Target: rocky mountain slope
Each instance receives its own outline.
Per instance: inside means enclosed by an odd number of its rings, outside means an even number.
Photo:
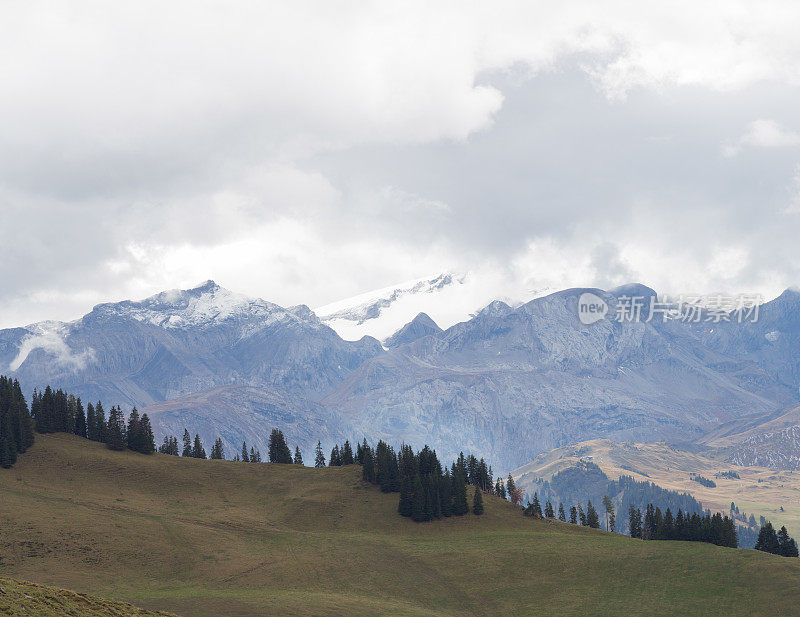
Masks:
[[[436,447],[447,459],[467,449],[486,455],[498,471],[514,468],[553,448],[595,437],[642,441],[699,439],[723,425],[768,415],[798,405],[800,343],[800,295],[792,291],[763,306],[758,323],[689,324],[655,319],[626,323],[611,318],[620,297],[634,295],[650,298],[656,293],[644,286],[628,286],[612,291],[573,289],[538,298],[517,307],[494,301],[470,319],[443,330],[420,315],[394,336],[387,351],[373,338],[345,341],[305,306],[286,308],[229,292],[210,281],[194,289],[165,292],[141,301],[99,305],[75,323],[47,323],[0,331],[0,363],[29,390],[48,383],[74,391],[85,399],[145,408],[153,415],[156,432],[181,432],[184,426],[210,440],[223,434],[230,449],[245,440],[261,448],[272,425],[281,427],[308,454],[318,438],[327,447],[341,435],[378,437]],[[578,321],[578,298],[589,291],[609,305],[609,317],[587,326]]]

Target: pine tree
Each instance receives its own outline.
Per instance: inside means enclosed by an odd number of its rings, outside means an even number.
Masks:
[[[555,518],[555,515],[553,507],[551,502],[548,500],[546,503],[544,513],[545,518],[551,519]]]
[[[413,521],[420,522],[430,520],[427,516],[425,510],[425,494],[419,474],[416,474],[413,479],[412,499],[411,500],[412,512],[411,517]]]
[[[754,549],[774,554],[779,554],[780,550],[780,547],[777,534],[771,522],[767,521],[760,529],[757,541]]]
[[[368,445],[365,438],[362,448],[362,477],[364,481],[375,484],[376,480],[375,465],[374,454],[372,450]]]
[[[563,522],[566,522],[566,518],[565,511],[563,504],[564,503],[559,502],[558,513],[558,519]]]
[[[580,502],[577,506],[578,512],[578,516],[580,523],[581,526],[586,526],[587,524],[587,520],[586,515],[583,510],[581,505]]]
[[[474,489],[473,506],[472,510],[474,515],[482,515],[484,512],[484,508],[482,494],[482,489],[477,485]]]
[[[318,468],[325,467],[326,463],[324,455],[322,449],[320,440],[315,450],[315,467]]]
[[[98,441],[102,443],[107,443],[108,439],[108,427],[106,419],[105,411],[100,400],[98,401],[95,407],[95,411],[98,428]]]
[[[155,443],[151,423],[148,415],[145,412],[141,417],[139,427],[139,436],[138,441],[140,449],[138,451],[143,454],[148,455],[155,453]]]
[[[210,455],[210,459],[215,460],[224,460],[224,445],[222,440],[219,436],[215,441],[212,447]]]
[[[341,450],[341,457],[342,465],[350,465],[355,463],[352,448],[348,440],[346,440]]]
[[[194,440],[192,451],[192,457],[200,459],[207,459],[206,453],[203,447],[202,443],[198,434],[196,434]]]
[[[572,524],[577,525],[578,521],[578,518],[577,509],[575,506],[571,506],[570,511],[570,521],[568,521]]]
[[[119,407],[112,407],[109,413],[106,432],[107,438],[107,447],[112,450],[124,450],[126,446],[126,441],[124,417]]]
[[[615,527],[615,511],[613,503],[608,495],[605,495],[602,500],[605,510],[606,530],[613,532]]]
[[[192,442],[191,437],[187,429],[185,429],[183,437],[183,442],[182,457],[192,457],[193,455]]]
[[[533,501],[529,503],[524,512],[524,515],[539,519],[543,518],[543,515],[540,502],[538,498],[538,494],[536,491],[534,494]]]
[[[600,527],[599,518],[598,514],[590,499],[587,504],[586,521],[586,525],[592,528],[596,529]]]
[[[99,441],[99,431],[97,419],[95,412],[94,405],[89,403],[86,410],[87,418],[87,438],[93,441]]]
[[[300,449],[296,445],[296,447],[293,460],[293,464],[302,466],[304,464],[303,461],[302,455]]]
[[[141,440],[140,419],[138,411],[134,406],[129,416],[127,432],[127,447],[132,450],[137,451],[141,451]]]
[[[241,453],[241,461],[244,462],[250,462],[250,459],[245,441],[243,441]]]
[[[777,535],[778,541],[778,554],[779,554],[785,557],[798,557],[798,547],[796,541],[790,537],[785,526],[782,526]]]
[[[461,516],[469,513],[469,508],[467,500],[466,487],[466,482],[464,476],[458,472],[453,477],[453,504],[452,513],[456,516]]]
[[[290,464],[292,463],[292,457],[291,452],[286,442],[282,431],[273,428],[269,438],[269,445],[268,449],[269,455],[269,460],[271,463]]]
[[[338,466],[342,466],[342,460],[339,447],[338,445],[334,445],[330,455],[329,462],[329,467]]]
[[[83,438],[87,438],[87,421],[83,406],[80,398],[77,398],[75,404],[75,428],[74,430],[75,434]]]

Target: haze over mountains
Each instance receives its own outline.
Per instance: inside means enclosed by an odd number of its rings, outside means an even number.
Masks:
[[[468,319],[443,330],[428,315],[419,315],[382,344],[375,337],[346,341],[306,306],[286,308],[230,292],[210,281],[194,289],[169,291],[144,300],[99,305],[84,317],[71,323],[50,322],[0,331],[0,366],[19,379],[27,393],[48,383],[71,390],[86,400],[143,408],[151,415],[157,435],[198,431],[207,443],[220,434],[232,453],[246,440],[264,451],[270,427],[279,427],[307,453],[316,443],[368,436],[435,447],[447,460],[462,450],[484,453],[498,472],[522,465],[545,450],[597,437],[648,442],[697,440],[720,426],[747,418],[758,427],[758,417],[797,405],[800,376],[800,294],[791,290],[762,306],[757,323],[622,323],[609,319],[584,327],[577,318],[577,300],[584,289],[568,289],[512,307],[498,300]],[[644,286],[629,286],[608,292],[591,290],[613,307],[620,295],[654,295]]]

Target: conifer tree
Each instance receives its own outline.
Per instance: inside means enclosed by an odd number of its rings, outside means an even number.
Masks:
[[[325,467],[326,463],[324,455],[322,449],[320,440],[315,450],[315,467],[318,468]]]
[[[798,557],[798,546],[795,540],[789,536],[788,532],[785,526],[782,526],[777,535],[778,541],[779,554],[785,557]]]
[[[342,461],[340,453],[339,446],[335,444],[330,455],[329,463],[328,463],[330,467],[337,466],[342,466]]]
[[[109,413],[106,432],[107,438],[107,447],[112,450],[124,450],[126,446],[126,441],[124,417],[119,407],[112,407]]]
[[[577,525],[578,521],[578,518],[577,509],[575,506],[571,506],[570,511],[570,523],[573,524]]]
[[[95,407],[95,411],[98,428],[98,441],[105,444],[108,440],[108,428],[105,411],[100,400],[98,401]]]
[[[182,457],[192,457],[193,455],[192,442],[191,437],[187,429],[185,429],[183,437],[183,442]]]
[[[469,510],[466,491],[466,482],[464,476],[460,473],[457,472],[453,477],[453,506],[452,511],[453,515],[460,516],[467,514]]]
[[[551,502],[548,500],[545,505],[544,514],[545,518],[551,519],[555,518],[555,513]]]
[[[411,515],[412,520],[419,522],[430,520],[425,511],[425,494],[419,474],[416,474],[413,479],[413,485],[411,503],[412,514]]]
[[[270,435],[268,444],[269,462],[273,463],[288,464],[292,464],[292,458],[291,453],[281,430],[273,429]]]
[[[780,550],[780,547],[777,534],[771,522],[767,521],[760,529],[757,541],[754,549],[774,554],[779,554]]]
[[[250,462],[247,446],[245,441],[243,441],[240,460],[243,462]]]
[[[580,502],[577,506],[578,512],[578,516],[580,523],[581,526],[586,526],[587,524],[587,520],[586,515],[583,510],[581,505]]]
[[[132,450],[140,452],[142,447],[141,442],[140,417],[135,406],[131,411],[128,422],[127,433],[127,447]]]
[[[592,528],[596,529],[600,527],[599,518],[598,514],[590,499],[587,504],[586,521],[586,525]]]
[[[198,434],[196,434],[194,440],[191,457],[195,458],[202,459],[207,459],[206,453],[203,447],[202,443]]]
[[[224,460],[224,445],[222,440],[219,436],[215,441],[212,447],[210,455],[210,459],[215,460]]]
[[[88,402],[86,411],[87,417],[87,438],[93,441],[99,441],[99,432],[97,418],[95,412],[94,405]]]
[[[605,511],[606,530],[611,532],[615,531],[615,511],[613,503],[608,495],[605,495],[602,501]]]
[[[74,433],[80,437],[87,438],[87,421],[83,406],[80,398],[77,398],[75,404],[75,426]]]
[[[371,483],[375,483],[376,479],[374,454],[371,448],[367,444],[367,443],[365,438],[362,448],[361,457],[362,455],[362,477],[364,481]]]
[[[473,502],[473,506],[472,510],[474,515],[482,515],[484,512],[484,508],[481,488],[479,486],[475,486],[474,491]]]
[[[145,412],[141,417],[139,427],[139,435],[138,439],[139,449],[138,451],[143,454],[149,455],[155,453],[155,443],[151,423],[148,415]]]
[[[293,464],[302,466],[304,464],[301,452],[298,446],[296,446],[296,447],[293,460]]]
[[[563,522],[566,522],[566,519],[565,510],[562,502],[559,502],[558,513],[558,519]]]
[[[352,448],[348,440],[346,440],[341,450],[341,459],[342,465],[350,465],[355,463]]]

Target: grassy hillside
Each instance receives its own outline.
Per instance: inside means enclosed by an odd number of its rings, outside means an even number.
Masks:
[[[701,454],[682,450],[664,443],[647,444],[614,442],[609,440],[593,440],[554,450],[539,456],[533,462],[514,471],[513,475],[526,490],[532,477],[550,478],[559,471],[583,458],[589,458],[612,479],[618,479],[620,475],[629,475],[640,481],[650,481],[666,489],[689,493],[706,507],[716,511],[727,512],[732,500],[742,510],[757,517],[761,515],[779,525],[786,525],[794,535],[800,536],[800,472],[738,466]],[[690,471],[714,480],[716,487],[706,487],[689,479]],[[735,471],[741,479],[716,478],[715,473]]]
[[[797,615],[800,561],[695,543],[644,542],[558,522],[526,520],[511,504],[487,497],[485,517],[470,516],[419,525],[396,515],[397,495],[386,495],[360,481],[358,468],[307,469],[294,466],[257,465],[111,452],[98,445],[64,435],[37,437],[37,443],[12,470],[0,472],[0,574],[122,599],[150,608],[168,610],[186,616],[294,615],[299,616],[454,615],[697,615],[712,616]]]
[[[103,599],[56,588],[4,578],[0,578],[0,615],[27,615],[41,617],[169,617],[168,613],[143,610],[129,604]]]

